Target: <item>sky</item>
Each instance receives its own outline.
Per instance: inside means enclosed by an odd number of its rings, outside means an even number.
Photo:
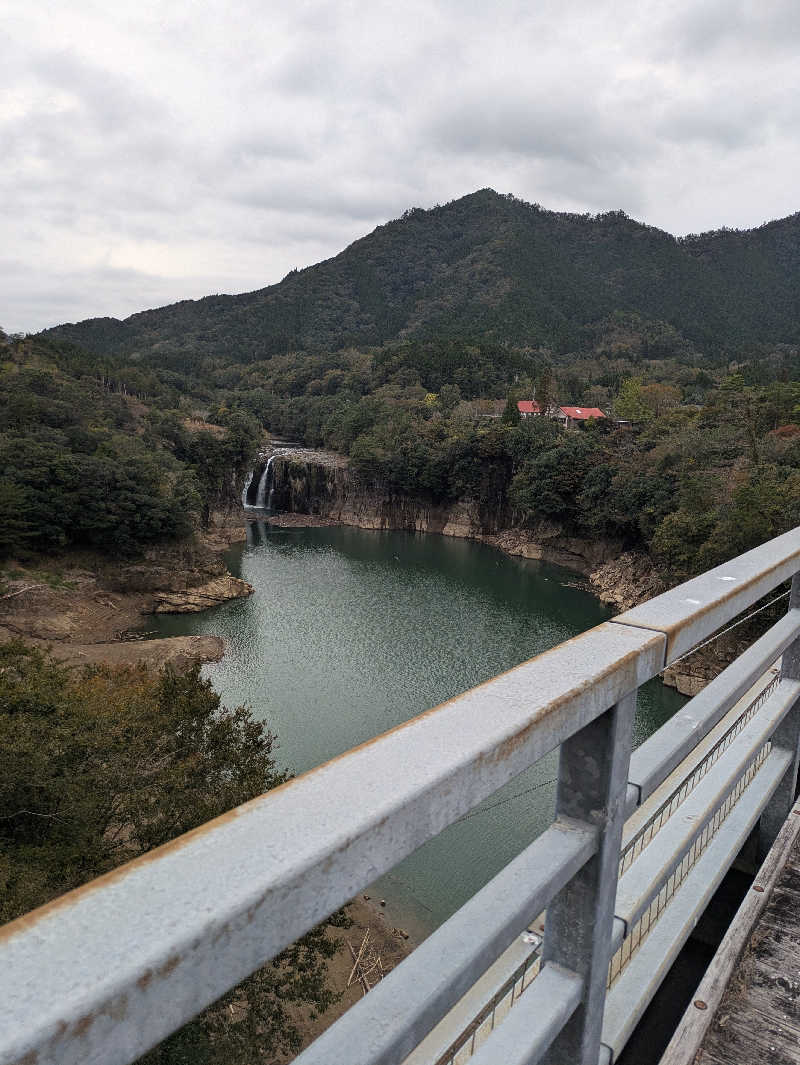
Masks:
[[[0,36],[0,326],[13,333],[96,316],[123,317],[143,309],[212,293],[249,291],[279,281],[289,270],[322,260],[411,206],[432,207],[487,186],[551,209],[597,213],[617,209],[678,235],[722,227],[747,228],[800,210],[800,3],[796,0],[495,0],[407,0],[403,3],[287,0],[134,0],[4,0]]]

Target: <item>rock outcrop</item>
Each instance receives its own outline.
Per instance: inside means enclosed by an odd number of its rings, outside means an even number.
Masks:
[[[48,650],[58,659],[77,665],[101,665],[121,667],[144,663],[148,668],[157,670],[167,667],[178,673],[185,673],[197,663],[220,661],[226,648],[224,642],[219,636],[199,636],[178,636],[132,642],[124,641],[84,644],[61,643],[50,646]]]
[[[607,560],[616,558],[621,548],[618,542],[610,540],[589,540],[565,534],[562,527],[556,523],[542,522],[530,528],[510,528],[493,535],[485,535],[480,538],[508,554],[531,559],[538,559],[575,570],[589,576],[600,564],[608,564]]]
[[[159,592],[155,594],[156,603],[154,614],[170,613],[191,613],[198,612],[234,599],[248,597],[253,591],[253,587],[246,582],[229,574],[225,574],[201,585],[174,592]]]
[[[655,571],[651,561],[646,555],[636,552],[625,552],[611,557],[590,574],[590,580],[594,592],[602,601],[616,606],[620,611],[624,611],[659,594],[665,590],[666,586],[661,578]]]

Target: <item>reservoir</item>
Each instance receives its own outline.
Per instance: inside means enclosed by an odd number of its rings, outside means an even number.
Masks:
[[[232,573],[253,585],[255,594],[198,615],[156,616],[157,635],[218,634],[226,639],[226,657],[203,668],[228,707],[246,702],[277,736],[276,763],[299,774],[612,616],[574,572],[540,562],[513,558],[477,542],[432,535],[367,531],[351,528],[278,528],[262,522],[248,522],[248,543],[234,547],[225,558]],[[420,937],[440,924],[549,824],[553,814],[556,752],[512,781],[373,885],[372,894],[391,899],[393,919]],[[640,691],[636,730],[637,744],[669,718],[686,699],[653,680]]]

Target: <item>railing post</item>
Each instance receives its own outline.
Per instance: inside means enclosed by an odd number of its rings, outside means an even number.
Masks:
[[[762,814],[759,822],[758,843],[758,861],[760,866],[794,804],[798,772],[798,757],[800,753],[800,699],[786,715],[772,737],[773,747],[779,747],[793,752],[793,760]],[[800,679],[800,636],[783,652],[780,677],[795,680]],[[789,604],[789,610],[800,608],[800,573],[796,573],[792,580]]]
[[[632,692],[560,746],[556,814],[589,822],[600,829],[599,851],[551,902],[547,909],[542,960],[556,962],[581,975],[585,982],[583,1000],[543,1060],[549,1065],[597,1065],[600,1048],[620,855],[620,851],[637,692]]]

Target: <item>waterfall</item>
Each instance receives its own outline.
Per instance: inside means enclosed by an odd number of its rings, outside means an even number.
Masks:
[[[270,472],[274,459],[281,455],[288,455],[297,457],[316,454],[313,450],[305,448],[299,445],[289,444],[285,446],[276,447],[266,463],[258,482],[254,503],[248,503],[247,499],[248,493],[252,491],[253,482],[260,463],[250,472],[242,494],[242,505],[248,509],[265,509],[271,512],[275,486],[273,470],[272,480],[270,484]]]
[[[241,500],[243,507],[248,507],[247,497],[248,491],[254,476],[254,470],[248,474],[242,493]]]
[[[255,507],[263,509],[266,505],[266,492],[269,476],[269,472],[275,457],[274,453],[269,459],[264,470],[258,486]],[[270,494],[270,503],[271,501],[271,492]]]

